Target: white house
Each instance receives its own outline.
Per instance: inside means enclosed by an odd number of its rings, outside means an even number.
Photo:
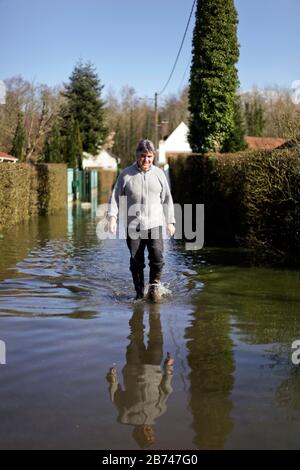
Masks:
[[[167,158],[168,154],[189,153],[193,152],[188,142],[187,137],[189,129],[187,125],[182,121],[178,126],[169,136],[166,140],[162,140],[159,142],[158,157],[158,165],[165,165],[167,162]]]
[[[115,156],[109,151],[103,148],[98,154],[92,155],[86,152],[83,153],[83,161],[82,163],[83,169],[96,169],[101,168],[109,170],[113,170],[117,171],[118,160],[116,156]]]

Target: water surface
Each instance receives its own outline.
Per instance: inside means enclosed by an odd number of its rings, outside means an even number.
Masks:
[[[291,343],[300,337],[300,304],[299,271],[278,270],[243,266],[234,252],[217,250],[186,252],[181,244],[172,241],[166,244],[166,263],[163,280],[168,295],[160,305],[132,301],[134,294],[128,266],[129,258],[125,241],[98,241],[96,234],[97,219],[89,212],[76,207],[67,214],[39,218],[1,234],[0,243],[0,339],[6,343],[6,365],[0,365],[0,448],[137,449],[146,444],[141,435],[142,423],[151,426],[151,449],[299,448],[300,416],[300,369],[291,362]],[[164,369],[163,364],[168,351],[176,359],[173,368]],[[117,369],[117,379],[113,380],[106,374],[113,365]]]

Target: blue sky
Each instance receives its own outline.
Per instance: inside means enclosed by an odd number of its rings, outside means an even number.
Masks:
[[[111,87],[118,92],[124,84],[133,86],[139,95],[152,97],[155,91],[160,91],[166,82],[175,59],[189,15],[193,0],[16,0],[0,0],[1,35],[0,58],[0,80],[20,74],[26,79],[52,86],[66,81],[79,58],[93,63],[105,88],[104,93]],[[299,30],[300,0],[235,0],[239,18],[240,61],[238,65],[241,87],[244,91],[255,85],[262,87],[275,85],[290,87],[292,81],[300,78]],[[190,26],[184,47],[177,68],[165,94],[174,93],[188,80],[189,71],[184,75],[190,56],[193,21]]]

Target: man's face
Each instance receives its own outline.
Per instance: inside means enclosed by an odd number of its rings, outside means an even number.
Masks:
[[[153,152],[150,152],[146,151],[137,155],[137,161],[139,168],[143,171],[147,171],[151,166],[153,164],[154,156]]]

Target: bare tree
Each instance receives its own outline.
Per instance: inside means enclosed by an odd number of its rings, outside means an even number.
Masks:
[[[23,115],[25,125],[26,137],[26,160],[38,160],[41,156],[45,136],[51,129],[54,120],[57,115],[62,99],[59,87],[53,88],[25,80],[20,75],[9,79],[5,81],[7,89],[6,103],[0,107],[0,147],[2,151],[9,152],[17,124],[19,112]]]
[[[299,142],[300,138],[300,107],[294,103],[292,99],[291,90],[274,86],[276,87],[262,89],[254,88],[249,92],[241,94],[243,103],[257,101],[262,105],[264,114],[264,120],[263,137],[279,137],[296,142]]]
[[[58,89],[52,89],[45,85],[40,85],[36,86],[32,85],[25,110],[25,126],[27,130],[27,141],[26,156],[27,160],[39,159],[41,155],[41,151],[44,143],[45,136],[49,133],[52,128],[53,123],[58,114],[61,103],[63,99]]]
[[[165,137],[173,131],[180,123],[182,121],[188,124],[189,120],[188,101],[188,87],[185,87],[178,96],[174,94],[169,95],[165,100],[161,112],[161,138]]]

